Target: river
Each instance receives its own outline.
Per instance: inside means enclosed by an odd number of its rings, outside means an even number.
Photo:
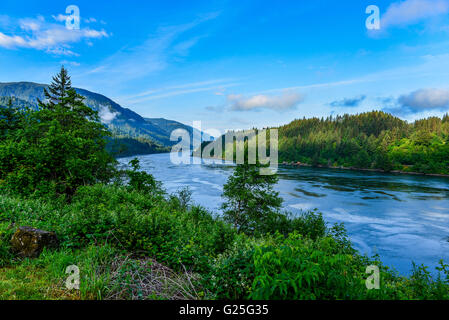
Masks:
[[[329,224],[343,222],[356,249],[368,255],[379,254],[383,263],[392,267],[402,274],[410,274],[413,261],[418,264],[425,264],[433,269],[441,258],[449,263],[449,178],[439,177],[419,176],[305,167],[297,168],[280,167],[278,171],[279,181],[276,188],[284,200],[284,209],[295,212],[317,208],[322,213]],[[210,160],[203,160],[203,164],[188,164],[176,165],[171,162],[169,153],[138,156],[142,169],[154,175],[157,180],[162,181],[165,188],[170,194],[187,185],[192,191],[193,201],[217,213],[222,202],[221,196],[224,184],[233,170],[233,165],[228,163],[215,164]],[[131,158],[118,159],[121,164],[128,163]]]

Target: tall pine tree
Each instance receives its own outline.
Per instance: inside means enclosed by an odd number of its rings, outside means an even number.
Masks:
[[[44,88],[44,94],[46,98],[47,102],[42,102],[39,98],[38,101],[40,108],[47,109],[54,109],[58,105],[62,107],[66,106],[68,101],[66,101],[68,96],[68,92],[72,89],[71,86],[71,80],[66,69],[62,66],[60,71],[57,75],[53,77],[53,81],[48,88]]]
[[[17,109],[13,106],[13,102],[11,97],[9,97],[8,102],[6,107],[0,107],[0,139],[2,139],[6,137],[10,131],[14,129],[17,125],[18,121],[18,114]]]
[[[20,130],[15,130],[14,136],[10,135],[0,146],[0,180],[4,180],[3,187],[21,194],[42,193],[63,194],[69,196],[73,195],[80,186],[101,182],[108,182],[115,172],[115,161],[105,148],[106,144],[105,137],[111,133],[100,123],[98,113],[82,103],[84,98],[71,87],[71,82],[66,69],[62,67],[60,72],[54,77],[50,86],[44,92],[47,101],[39,101],[39,111],[28,110],[21,119]]]

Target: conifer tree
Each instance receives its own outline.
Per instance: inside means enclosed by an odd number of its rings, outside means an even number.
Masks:
[[[71,89],[71,80],[66,69],[62,65],[60,72],[55,76],[52,77],[53,81],[48,88],[44,88],[44,94],[47,102],[42,102],[39,98],[38,100],[39,106],[44,109],[54,109],[57,104],[63,107],[67,106],[67,100],[68,94]]]
[[[50,86],[44,90],[46,101],[39,101],[39,110],[26,110],[20,118],[20,130],[15,130],[14,136],[10,135],[3,149],[0,143],[0,180],[4,181],[3,185],[11,191],[22,194],[43,193],[49,193],[71,197],[80,186],[101,182],[107,182],[115,175],[115,161],[105,148],[106,144],[105,137],[111,135],[104,125],[100,123],[98,113],[82,103],[84,98],[71,87],[71,82],[66,69],[62,67],[60,72],[54,77]]]
[[[9,97],[8,102],[6,107],[0,107],[0,139],[6,136],[8,132],[8,131],[12,130],[16,127],[18,119],[17,115],[17,111],[15,107],[13,106],[13,102],[11,97]]]
[[[44,88],[44,94],[46,98],[45,102],[38,99],[39,106],[43,111],[48,110],[52,111],[51,116],[56,118],[65,128],[75,125],[77,123],[83,123],[83,118],[98,122],[98,113],[87,106],[83,103],[84,97],[77,93],[75,89],[71,87],[71,80],[66,69],[62,66],[60,71],[57,75],[53,77],[53,81],[48,88]]]

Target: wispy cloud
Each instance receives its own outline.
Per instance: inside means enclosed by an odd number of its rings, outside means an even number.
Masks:
[[[420,89],[407,94],[403,95],[399,97],[398,102],[401,107],[409,108],[412,111],[417,112],[425,110],[440,109],[444,109],[449,107],[449,89]]]
[[[0,47],[8,49],[26,48],[39,50],[58,55],[78,55],[72,49],[72,44],[85,40],[99,39],[110,36],[104,29],[98,30],[87,28],[82,28],[78,30],[70,30],[61,24],[47,22],[44,17],[40,16],[36,18],[29,18],[19,19],[14,25],[9,27],[16,29],[8,35],[0,31]],[[55,20],[60,21],[62,15],[54,16]]]
[[[404,1],[395,2],[390,5],[381,19],[381,28],[388,28],[394,26],[405,26],[417,23],[430,18],[449,13],[449,1],[445,0],[406,0]]]
[[[132,48],[126,47],[121,49],[103,61],[93,69],[97,70],[96,74],[100,77],[99,81],[107,81],[110,83],[114,81],[121,82],[140,78],[164,69],[172,62],[177,59],[187,55],[190,49],[198,42],[201,37],[195,37],[191,39],[179,39],[183,34],[201,24],[214,19],[218,16],[218,13],[209,13],[198,18],[191,22],[183,24],[159,27],[154,33],[150,34],[146,40],[141,44]],[[85,75],[91,76],[91,70],[86,70]]]
[[[120,115],[120,113],[118,112],[111,112],[109,108],[105,106],[101,106],[100,110],[99,111],[99,116],[102,122],[108,124],[112,122],[116,117]]]
[[[328,88],[333,87],[351,85],[353,84],[366,82],[373,81],[371,78],[367,77],[361,77],[361,78],[345,80],[330,82],[326,82],[307,85],[292,86],[288,87],[277,88],[266,90],[259,92],[257,92],[261,94],[279,92],[292,91],[296,91],[310,89]],[[255,94],[257,93],[252,93]]]
[[[386,35],[388,30],[395,27],[405,27],[424,22],[428,22],[433,20],[438,17],[445,15],[449,13],[449,0],[404,0],[400,1],[394,2],[388,7],[386,11],[381,17],[380,26],[380,30],[369,30],[368,35],[372,37],[378,37],[384,35]],[[443,26],[439,29],[443,30]]]
[[[263,95],[257,95],[249,97],[246,97],[242,95],[228,95],[227,98],[231,105],[231,110],[236,111],[253,111],[263,109],[269,109],[279,111],[283,111],[291,109],[295,107],[305,99],[301,94],[294,92],[285,92],[282,94],[277,96]]]
[[[234,81],[233,79],[226,78],[223,78],[219,79],[215,79],[203,81],[192,82],[174,85],[157,88],[155,88],[149,89],[139,93],[129,96],[125,98],[128,99],[132,100],[136,98],[140,98],[146,96],[154,95],[156,93],[164,92],[169,91],[196,87],[207,86],[215,84],[222,84],[227,82]]]
[[[59,14],[57,15],[52,15],[52,18],[57,21],[60,22],[65,22],[67,20],[68,16],[63,14]]]
[[[360,96],[352,98],[345,98],[341,100],[337,100],[330,103],[331,106],[336,107],[357,107],[366,99],[366,95],[360,95]]]
[[[64,22],[68,19],[66,18],[70,18],[70,16],[69,15],[59,14],[57,15],[52,15],[52,18],[55,20],[59,22]],[[91,17],[87,18],[82,18],[82,20],[83,22],[88,24],[91,23],[96,23],[98,19]]]
[[[205,37],[206,36],[197,36],[192,38],[185,41],[179,43],[175,45],[173,49],[173,53],[179,56],[186,57],[189,53],[191,48],[195,46],[200,40],[201,39]]]
[[[421,79],[424,77],[434,77],[437,75],[441,74],[442,68],[449,64],[449,54],[442,54],[433,56],[431,55],[423,56],[421,60],[417,61],[411,66],[410,65],[381,70],[355,78],[336,81],[317,83],[306,85],[300,85],[276,88],[249,93],[247,95],[269,94],[278,92],[293,91],[298,91],[303,92],[312,89],[326,89],[336,87],[346,87],[357,84],[382,82],[394,80],[400,81],[404,79]]]
[[[208,92],[206,91],[214,92],[220,90],[224,88],[233,87],[239,85],[240,83],[233,82],[231,83],[227,83],[214,86],[198,86],[200,87],[193,86],[189,87],[185,87],[185,89],[181,89],[182,86],[178,87],[178,90],[155,90],[149,94],[136,99],[132,99],[128,100],[128,103],[140,103],[153,100],[165,98],[182,95],[200,92]],[[175,88],[175,86],[171,88]]]

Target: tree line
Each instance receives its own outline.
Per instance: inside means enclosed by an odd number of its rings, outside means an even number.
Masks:
[[[393,170],[449,174],[449,117],[447,113],[443,118],[433,117],[409,123],[383,111],[374,111],[355,115],[347,115],[325,118],[299,119],[279,128],[279,161],[308,163],[312,165],[353,167],[358,168],[381,169],[387,171]]]

